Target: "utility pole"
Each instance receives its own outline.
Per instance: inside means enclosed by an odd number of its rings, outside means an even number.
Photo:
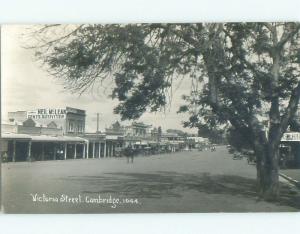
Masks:
[[[97,134],[99,131],[99,113],[97,113]]]

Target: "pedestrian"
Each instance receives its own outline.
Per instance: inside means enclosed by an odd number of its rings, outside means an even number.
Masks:
[[[136,151],[132,146],[131,150],[131,154],[130,155],[131,159],[131,163],[133,163],[135,154],[136,152]]]
[[[282,169],[285,169],[286,167],[287,155],[285,152],[281,154],[280,155],[279,163]]]
[[[131,158],[131,163],[133,163],[134,155],[134,151],[132,146],[131,144],[127,146],[124,151],[124,155],[125,155],[127,159],[127,163],[129,163]]]
[[[2,156],[2,162],[7,162],[8,160],[8,155],[6,151],[5,151]]]

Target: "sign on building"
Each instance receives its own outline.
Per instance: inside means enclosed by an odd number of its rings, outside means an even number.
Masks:
[[[300,132],[291,132],[287,133],[284,133],[282,138],[281,141],[300,141]]]
[[[27,118],[36,119],[65,119],[66,117],[66,109],[54,108],[47,108],[43,109],[39,109],[31,111],[27,111]]]

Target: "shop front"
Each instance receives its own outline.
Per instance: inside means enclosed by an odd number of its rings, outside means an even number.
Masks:
[[[84,139],[79,137],[63,136],[32,135],[27,134],[3,133],[1,139],[2,145],[6,146],[5,148],[1,148],[1,153],[3,162],[35,161],[54,160],[62,160],[71,159],[86,158],[86,145],[87,141]]]
[[[279,149],[280,156],[279,161],[279,162],[282,167],[295,168],[300,168],[300,132],[286,132],[288,133],[284,133],[283,138],[282,136],[281,143]]]

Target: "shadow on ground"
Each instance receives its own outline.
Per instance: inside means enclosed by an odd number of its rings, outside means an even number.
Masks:
[[[63,179],[77,183],[86,183],[89,187],[98,188],[94,190],[81,191],[86,194],[112,194],[116,193],[127,197],[144,198],[181,197],[182,191],[196,191],[211,194],[225,194],[235,196],[243,196],[250,199],[259,201],[256,189],[256,180],[239,176],[229,175],[210,175],[209,173],[191,174],[187,174],[172,172],[158,172],[157,174],[147,173],[105,173],[104,176],[86,176],[76,177],[74,176]],[[281,189],[280,198],[276,201],[273,202],[274,204],[288,206],[298,209],[300,209],[300,198],[299,191],[294,190],[284,184],[281,184]]]

